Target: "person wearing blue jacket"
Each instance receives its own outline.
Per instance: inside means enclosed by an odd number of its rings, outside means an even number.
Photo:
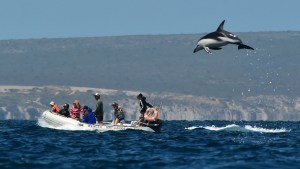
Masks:
[[[81,122],[87,123],[90,124],[95,124],[96,122],[96,118],[94,113],[93,113],[91,108],[87,106],[84,106],[83,109],[84,114],[83,115]]]

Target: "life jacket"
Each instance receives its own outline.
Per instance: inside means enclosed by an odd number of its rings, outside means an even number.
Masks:
[[[60,110],[57,104],[54,104],[52,108],[54,112],[59,113]]]

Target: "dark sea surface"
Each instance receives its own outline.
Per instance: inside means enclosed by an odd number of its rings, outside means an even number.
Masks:
[[[221,121],[165,121],[161,132],[155,133],[132,130],[102,132],[58,129],[42,126],[36,121],[29,121],[5,120],[0,122],[0,168],[111,168],[132,168],[136,169],[140,168],[144,169],[151,168],[189,168],[205,169],[218,168],[249,168],[253,169],[262,168],[300,168],[300,122],[243,122]]]

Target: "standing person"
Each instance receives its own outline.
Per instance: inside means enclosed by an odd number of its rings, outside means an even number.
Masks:
[[[95,93],[94,95],[96,102],[96,107],[94,113],[96,117],[97,121],[98,124],[102,124],[103,122],[103,113],[104,115],[103,108],[103,103],[100,99],[100,95],[99,93]]]
[[[125,119],[125,113],[124,109],[118,106],[118,103],[114,102],[112,105],[112,106],[114,110],[114,117],[113,124],[116,125],[119,123],[121,123],[121,126],[124,122],[125,123],[124,117]]]
[[[70,116],[71,118],[79,120],[80,118],[80,114],[84,113],[83,112],[82,108],[81,107],[80,102],[77,100],[76,99],[73,103],[73,105],[71,109],[70,110]]]
[[[51,112],[59,113],[60,110],[57,104],[53,101],[51,101],[50,103],[51,109],[52,107]]]
[[[139,122],[144,122],[144,115],[147,109],[147,107],[153,108],[152,107],[154,106],[152,105],[147,102],[146,101],[146,97],[141,94],[143,93],[141,93],[137,95],[137,99],[139,100],[140,109],[140,113]]]
[[[66,102],[63,106],[63,110],[62,108],[59,113],[64,116],[66,117],[70,117],[69,106],[68,102],[67,104]]]

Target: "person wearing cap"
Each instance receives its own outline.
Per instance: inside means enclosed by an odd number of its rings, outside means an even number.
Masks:
[[[83,112],[82,108],[81,107],[80,102],[77,100],[76,99],[73,103],[73,105],[70,110],[70,116],[71,118],[79,120],[80,118],[80,114],[84,113]]]
[[[96,122],[96,118],[94,114],[95,113],[93,113],[91,108],[87,106],[84,106],[83,109],[83,116],[81,120],[81,122],[87,123],[90,124],[95,124]]]
[[[68,102],[67,104],[66,102],[63,106],[63,109],[60,110],[59,113],[64,116],[66,117],[70,117],[69,106]]]
[[[103,107],[103,103],[100,99],[100,95],[99,93],[95,93],[94,96],[94,97],[96,101],[96,107],[94,113],[96,117],[97,121],[98,124],[102,124],[103,122],[103,113],[104,115]]]
[[[154,106],[152,105],[146,101],[146,97],[142,95],[144,94],[141,93],[137,95],[137,99],[139,100],[140,110],[140,115],[139,120],[140,122],[144,122],[144,115],[147,109],[147,107],[153,108],[152,107]]]
[[[118,103],[114,102],[111,106],[113,107],[114,111],[114,117],[113,124],[116,125],[119,123],[121,123],[121,126],[124,122],[125,124],[124,116],[125,118],[125,113],[124,109],[118,106]]]
[[[52,107],[51,111],[57,113],[59,113],[60,110],[57,104],[53,101],[51,101],[50,103],[51,109]]]

